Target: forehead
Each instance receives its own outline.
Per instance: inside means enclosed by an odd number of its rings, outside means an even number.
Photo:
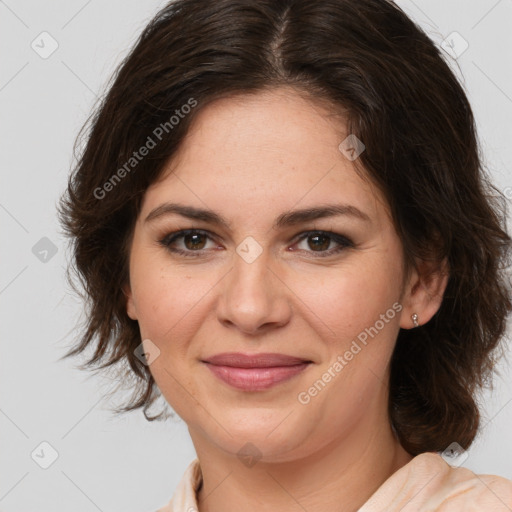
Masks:
[[[375,216],[387,208],[382,196],[369,179],[364,179],[356,172],[354,164],[339,150],[339,145],[348,135],[343,120],[326,106],[305,98],[288,88],[217,100],[199,111],[178,151],[168,163],[160,179],[147,190],[143,206],[143,214],[160,202],[179,199],[195,205],[225,211],[235,217],[243,212],[254,213],[262,211],[280,213],[286,209],[338,202],[349,203]]]

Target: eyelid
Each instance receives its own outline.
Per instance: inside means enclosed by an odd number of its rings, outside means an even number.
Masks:
[[[338,244],[338,249],[331,249],[324,251],[306,251],[306,252],[314,254],[322,255],[326,256],[339,253],[344,249],[351,248],[355,246],[354,242],[350,238],[337,232],[319,229],[314,229],[302,232],[301,232],[295,240],[294,245],[304,240],[311,236],[318,235],[325,236],[329,238],[337,244]]]
[[[175,240],[180,239],[189,234],[200,234],[205,236],[213,241],[217,241],[219,237],[207,230],[198,228],[183,228],[168,233],[164,236],[159,239],[159,243],[165,245],[169,244]]]
[[[326,257],[337,254],[349,248],[353,248],[355,245],[351,239],[346,236],[336,232],[318,229],[313,229],[301,232],[293,238],[292,245],[296,245],[309,237],[317,235],[329,237],[337,246],[337,247],[323,251],[316,251],[298,250],[313,255],[308,257],[319,258]],[[171,243],[177,240],[181,239],[190,234],[198,234],[203,235],[212,241],[218,243],[218,237],[209,231],[204,229],[194,228],[180,229],[167,234],[164,237],[159,239],[158,243],[172,253],[181,254],[187,257],[199,257],[204,255],[205,251],[209,251],[208,249],[188,250],[175,248],[171,248]]]

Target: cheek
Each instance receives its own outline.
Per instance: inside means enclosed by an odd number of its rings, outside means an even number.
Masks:
[[[386,317],[386,325],[398,323],[396,311],[392,309],[401,294],[397,284],[402,279],[398,268],[389,262],[369,254],[338,269],[325,269],[324,277],[317,275],[306,279],[302,276],[293,284],[297,295],[308,309],[317,317],[316,323],[327,336],[335,341],[337,348],[341,348],[359,333],[372,326],[391,308],[392,310]]]
[[[211,273],[201,272],[196,269],[187,269],[177,266],[172,266],[165,261],[165,257],[145,257],[141,254],[139,258],[135,256],[132,261],[133,267],[131,278],[141,332],[144,337],[159,340],[163,343],[165,339],[170,337],[179,341],[184,336],[177,336],[175,332],[180,332],[192,320],[207,298],[215,283]]]
[[[303,400],[310,400],[311,406],[324,418],[327,431],[332,433],[342,425],[349,430],[370,407],[377,410],[384,399],[389,364],[399,327],[399,313],[402,306],[398,303],[399,291],[396,285],[400,276],[391,268],[386,272],[382,272],[382,268],[367,264],[340,271],[337,278],[332,278],[322,283],[321,293],[311,294],[304,301],[335,334],[335,341],[326,343],[325,361],[301,390]],[[337,408],[331,404],[341,404]]]
[[[205,315],[205,308],[212,307],[208,303],[208,294],[215,282],[206,272],[202,279],[194,274],[194,270],[171,266],[149,254],[142,254],[133,258],[132,287],[136,300],[139,326],[142,339],[149,339],[159,348],[159,355],[149,367],[158,387],[167,401],[180,417],[185,418],[193,417],[199,413],[196,409],[198,402],[190,399],[197,394],[197,384],[194,379],[194,363],[190,357],[190,343],[201,324],[200,317]]]

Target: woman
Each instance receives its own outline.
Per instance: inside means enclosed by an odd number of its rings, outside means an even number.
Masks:
[[[465,94],[433,43],[397,6],[384,0],[255,0],[179,0],[166,6],[149,24],[119,70],[92,122],[87,142],[61,205],[61,219],[74,244],[74,262],[90,301],[87,327],[71,356],[96,343],[89,365],[118,365],[139,381],[132,400],[122,410],[144,409],[145,415],[160,393],[187,424],[198,457],[190,465],[172,499],[161,511],[343,510],[347,511],[512,510],[512,483],[503,478],[481,475],[448,465],[438,453],[468,449],[480,425],[475,394],[491,372],[512,302],[501,270],[509,260],[510,239],[503,227],[503,213],[479,161],[472,111]]]

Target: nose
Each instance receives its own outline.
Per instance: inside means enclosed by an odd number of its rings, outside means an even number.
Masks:
[[[291,317],[291,310],[290,291],[280,275],[277,265],[272,265],[267,256],[268,251],[264,250],[255,261],[249,262],[245,260],[237,254],[234,255],[233,267],[223,281],[217,307],[217,318],[224,326],[237,329],[246,334],[255,335],[287,324]]]

